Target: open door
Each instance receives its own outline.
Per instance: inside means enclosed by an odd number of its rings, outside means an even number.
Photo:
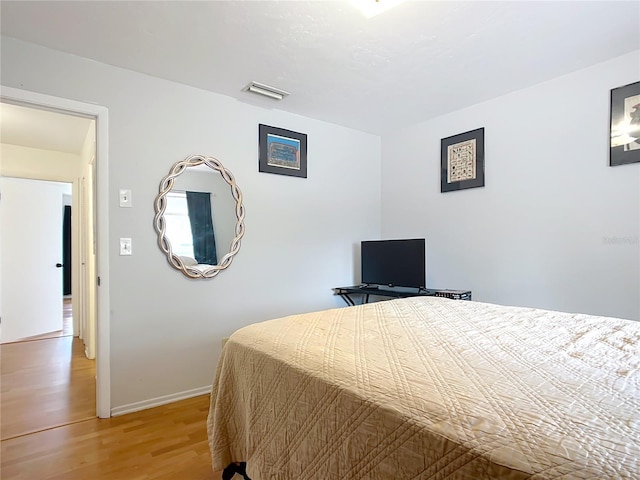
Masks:
[[[63,193],[71,193],[71,184],[3,177],[0,180],[0,228],[2,245],[1,254],[2,275],[1,284],[2,325],[0,340],[4,343],[59,330],[63,327],[62,310],[63,289],[62,263],[63,259],[62,236],[63,214]]]

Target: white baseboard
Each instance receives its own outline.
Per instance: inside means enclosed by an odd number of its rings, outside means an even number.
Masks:
[[[118,416],[155,407],[194,397],[211,393],[212,385],[205,386],[190,390],[167,395],[116,407],[111,409],[111,416]]]

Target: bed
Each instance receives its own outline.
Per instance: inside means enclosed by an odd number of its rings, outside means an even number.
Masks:
[[[640,322],[433,297],[414,297],[297,315],[251,325],[234,332],[223,349],[214,381],[207,425],[214,472],[241,462],[250,480],[409,479],[640,479]]]

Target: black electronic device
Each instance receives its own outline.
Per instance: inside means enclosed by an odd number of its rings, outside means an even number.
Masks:
[[[368,285],[376,285],[396,287],[426,288],[426,264],[425,239],[399,239],[397,240],[374,240],[361,242],[361,283]]]

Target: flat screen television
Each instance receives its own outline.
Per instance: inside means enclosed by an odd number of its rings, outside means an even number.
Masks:
[[[361,280],[363,284],[383,286],[426,288],[426,268],[425,239],[401,239],[393,240],[361,241]]]

